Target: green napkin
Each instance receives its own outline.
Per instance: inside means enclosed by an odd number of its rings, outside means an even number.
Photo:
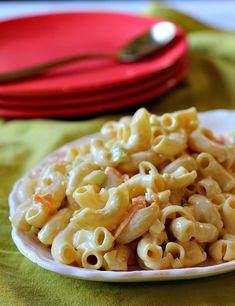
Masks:
[[[221,30],[210,27],[180,12],[155,4],[148,8],[144,13],[149,16],[160,16],[164,18],[169,19],[178,24],[184,29],[187,34],[189,45],[190,69],[184,81],[178,86],[153,102],[150,107],[150,111],[162,112],[175,110],[192,106],[196,106],[201,111],[205,111],[209,109],[222,108],[234,109],[235,105],[235,32],[225,32]]]
[[[12,305],[17,306],[30,305],[71,305],[88,306],[92,305],[109,306],[122,305],[126,306],[155,305],[235,305],[235,272],[203,279],[184,281],[160,282],[120,284],[116,283],[98,283],[68,278],[42,269],[32,263],[18,252],[11,239],[11,228],[8,218],[8,207],[7,198],[14,182],[49,153],[65,143],[87,134],[96,132],[107,119],[108,117],[86,121],[72,122],[46,120],[22,120],[8,121],[0,120],[0,277],[0,306]],[[150,8],[146,14],[165,17],[181,24],[188,33],[191,63],[190,71],[184,81],[174,89],[160,98],[156,99],[146,106],[151,110],[158,112],[178,109],[193,106],[197,106],[201,111],[213,108],[235,108],[235,34],[216,30],[182,14],[166,8],[155,6]]]

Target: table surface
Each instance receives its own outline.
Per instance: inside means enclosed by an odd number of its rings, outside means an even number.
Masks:
[[[155,1],[98,1],[53,1],[33,2],[9,1],[11,2],[0,1],[0,19],[7,19],[18,16],[22,16],[48,12],[62,11],[67,10],[107,10],[123,12],[137,13],[141,13],[148,4]],[[188,1],[184,0],[161,0],[162,4],[178,9],[199,19],[212,25],[221,27],[225,29],[235,29],[235,1],[231,0],[216,1],[208,0],[192,0]]]

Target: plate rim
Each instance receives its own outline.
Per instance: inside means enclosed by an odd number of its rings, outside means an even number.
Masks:
[[[152,87],[151,89],[142,91],[137,94],[128,96],[125,98],[104,101],[104,103],[88,104],[83,106],[78,104],[76,106],[75,104],[70,107],[61,106],[61,107],[55,109],[53,108],[42,108],[38,109],[28,108],[23,108],[23,109],[19,107],[15,108],[0,107],[0,116],[7,118],[34,118],[38,117],[43,118],[50,118],[79,117],[83,115],[91,115],[104,114],[104,106],[105,108],[105,112],[108,113],[113,110],[119,110],[120,108],[124,109],[128,107],[137,106],[141,104],[147,103],[160,96],[181,82],[185,76],[188,70],[188,63],[179,72],[177,75],[173,76],[163,83],[158,87]]]
[[[23,103],[25,106],[30,107],[30,104],[34,104],[38,107],[47,107],[47,104],[50,104],[50,107],[53,107],[59,103],[66,105],[73,106],[80,105],[80,106],[97,104],[103,101],[115,100],[126,98],[135,94],[136,93],[140,93],[152,89],[153,87],[160,86],[165,83],[174,78],[183,70],[189,68],[189,59],[186,55],[186,57],[178,62],[173,68],[168,71],[166,71],[166,75],[151,75],[150,78],[135,83],[122,86],[119,88],[110,88],[108,91],[92,92],[92,96],[87,93],[77,95],[59,96],[49,97],[51,96],[25,97],[26,98],[13,96],[11,97],[1,97],[0,102],[0,107],[3,106],[4,107],[11,103],[16,107],[21,107]],[[46,105],[41,106],[42,103]]]
[[[66,265],[53,261],[51,255],[49,255],[49,261],[41,257],[40,254],[32,252],[31,250],[34,245],[27,245],[27,240],[25,240],[25,234],[20,232],[11,224],[12,228],[11,234],[14,242],[21,254],[22,254],[31,261],[41,267],[52,272],[55,272],[62,275],[85,280],[108,282],[138,282],[159,281],[182,280],[192,279],[212,276],[229,272],[235,270],[235,260],[214,265],[197,267],[175,269],[157,270],[145,270],[125,271],[121,272],[115,271],[102,271],[76,267]],[[10,217],[14,211],[14,206],[17,206],[17,201],[16,192],[23,180],[42,167],[43,164],[47,162],[50,158],[61,156],[68,147],[87,141],[93,137],[97,137],[101,134],[97,133],[79,138],[62,146],[48,155],[32,169],[25,174],[18,180],[15,183],[9,196],[9,205]],[[199,119],[205,120],[208,116],[215,117],[219,115],[220,117],[229,116],[235,116],[235,110],[216,109],[218,110],[212,110],[207,112],[199,113]],[[38,243],[38,247],[43,248],[43,246]],[[50,254],[49,249],[47,254]]]

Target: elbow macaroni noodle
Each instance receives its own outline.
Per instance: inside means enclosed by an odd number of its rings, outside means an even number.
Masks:
[[[133,117],[124,117],[117,121],[107,122],[101,130],[101,136],[81,146],[68,148],[62,161],[54,162],[44,168],[36,179],[30,179],[23,183],[18,193],[19,206],[11,219],[12,224],[20,231],[25,232],[32,231],[41,243],[50,248],[53,259],[58,262],[90,269],[103,269],[111,271],[122,271],[138,269],[175,269],[209,263],[235,260],[235,133],[231,133],[227,138],[216,138],[210,130],[199,126],[196,108],[164,114],[161,116],[153,115],[143,108],[137,111]]]

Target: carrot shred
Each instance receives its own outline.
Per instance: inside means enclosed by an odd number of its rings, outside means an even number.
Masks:
[[[216,141],[217,141],[217,143],[221,144],[225,144],[225,138],[223,136],[219,136]]]
[[[117,228],[114,235],[114,239],[118,239],[117,238],[129,223],[138,209],[146,207],[146,203],[147,204],[143,196],[140,196],[132,199],[132,203],[126,214],[121,222]]]
[[[117,228],[114,235],[114,239],[118,239],[117,238],[121,233],[124,229],[129,223],[134,215],[138,208],[138,204],[135,204],[131,205],[131,206],[127,212],[127,213]]]
[[[140,207],[138,208],[143,208],[147,206],[147,203],[144,196],[139,196],[134,198],[133,197],[132,202],[134,204],[136,204]]]
[[[39,202],[45,204],[49,204],[49,205],[51,204],[52,196],[51,194],[47,194],[43,195],[35,194],[34,197],[35,202]]]
[[[106,174],[111,173],[121,177],[121,173],[116,169],[112,167],[106,167],[104,173]]]
[[[51,207],[52,203],[52,196],[51,194],[47,194],[43,195],[35,194],[34,197],[34,201],[37,203],[45,204],[48,209],[48,213],[51,215],[54,213],[54,209]]]

